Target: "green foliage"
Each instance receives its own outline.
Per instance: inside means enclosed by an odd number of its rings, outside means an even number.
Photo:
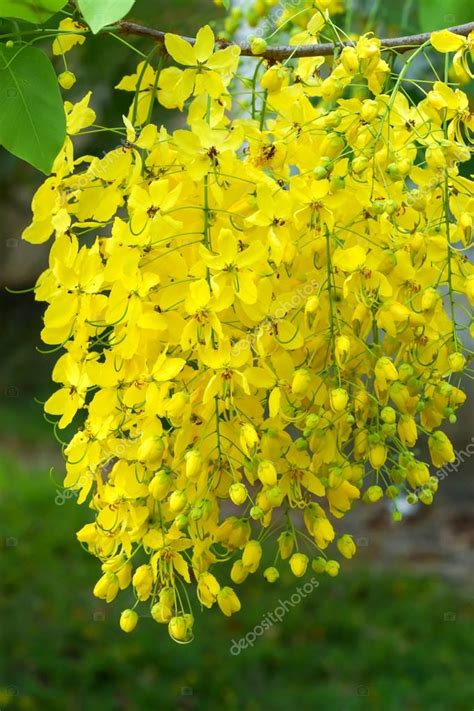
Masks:
[[[0,45],[0,144],[16,156],[23,159],[46,174],[50,173],[55,158],[64,143],[66,132],[66,122],[62,100],[54,70],[46,54],[36,47],[29,46],[20,48]]]
[[[135,3],[135,0],[79,0],[78,5],[86,21],[94,34],[98,33],[102,28],[115,22],[123,18],[131,9]]]
[[[472,21],[473,17],[473,8],[471,0],[419,0],[419,9],[420,25],[422,30],[427,32],[435,30],[440,30],[445,28]]]
[[[143,711],[147,709],[258,711],[265,708],[286,711],[294,706],[321,711],[397,711],[401,709],[439,711],[463,711],[471,708],[474,691],[471,660],[474,653],[473,602],[438,579],[410,576],[403,572],[367,574],[353,564],[337,579],[321,579],[320,586],[238,656],[230,655],[231,642],[244,636],[282,601],[288,600],[304,582],[285,575],[272,588],[256,575],[245,582],[246,611],[228,620],[214,610],[196,615],[196,640],[191,646],[176,646],[151,619],[141,620],[132,637],[118,630],[120,602],[107,606],[87,592],[97,573],[94,560],[82,551],[70,533],[92,516],[71,498],[62,505],[55,504],[56,489],[45,470],[21,467],[10,457],[0,457],[0,532],[3,562],[0,601],[5,651],[1,661],[0,704],[5,711],[80,711],[85,708],[92,711]]]
[[[0,17],[11,18],[23,20],[37,24],[45,22],[61,9],[67,4],[67,0],[0,0]]]

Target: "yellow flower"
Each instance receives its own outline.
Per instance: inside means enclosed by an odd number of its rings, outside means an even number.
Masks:
[[[86,39],[84,32],[87,28],[71,18],[65,18],[60,21],[58,29],[59,31],[53,42],[53,54],[58,55],[65,54],[77,45],[82,45]]]

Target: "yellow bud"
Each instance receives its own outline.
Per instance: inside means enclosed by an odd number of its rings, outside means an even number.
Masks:
[[[466,365],[466,359],[462,353],[456,352],[450,354],[448,358],[449,366],[452,372],[459,372],[463,371]]]
[[[239,584],[243,583],[249,575],[249,571],[243,564],[242,560],[236,560],[233,564],[230,575],[231,579],[234,583]]]
[[[191,640],[192,636],[192,624],[190,627],[189,621],[185,615],[181,615],[170,618],[168,629],[170,635],[173,640],[179,642],[186,642]]]
[[[292,383],[291,389],[293,394],[300,397],[304,396],[307,392],[310,386],[312,380],[311,375],[309,371],[305,369],[301,369],[296,371],[293,378]]]
[[[128,633],[132,632],[135,628],[137,624],[138,620],[138,614],[134,610],[130,609],[126,609],[121,613],[120,622],[120,627],[124,632]]]
[[[257,473],[258,477],[264,486],[269,486],[267,487],[275,486],[277,482],[277,474],[276,470],[274,466],[269,460],[264,460],[259,463]]]
[[[277,581],[280,576],[279,572],[276,567],[271,566],[271,567],[266,568],[263,574],[265,578],[269,583],[273,583]]]
[[[261,86],[265,89],[270,93],[278,92],[282,87],[285,82],[286,78],[286,72],[280,67],[274,65],[267,70],[263,75],[260,81]]]
[[[429,481],[430,477],[429,469],[425,463],[421,462],[410,462],[407,467],[407,480],[411,487],[415,489],[425,484]]]
[[[391,407],[388,406],[383,408],[380,414],[382,421],[388,424],[392,424],[396,422],[396,414],[395,410]]]
[[[293,534],[288,531],[284,531],[286,532],[281,533],[278,539],[278,543],[280,555],[283,560],[289,558],[292,552],[295,542]]]
[[[289,562],[292,573],[297,577],[302,577],[305,573],[307,568],[308,562],[308,556],[304,554],[300,553],[294,553],[291,557]]]
[[[424,488],[419,492],[418,497],[419,501],[424,504],[426,505],[430,505],[433,501],[433,492],[429,489]]]
[[[446,434],[441,431],[437,431],[430,436],[428,440],[429,449],[433,465],[438,468],[447,463],[453,462],[456,458],[452,444]]]
[[[440,299],[440,294],[432,287],[428,287],[423,293],[421,303],[422,310],[426,312],[433,311]]]
[[[364,499],[366,502],[375,503],[381,498],[383,497],[383,491],[381,487],[377,485],[373,485],[368,488],[364,495]]]
[[[313,571],[317,573],[321,573],[326,571],[327,563],[326,558],[325,560],[322,556],[318,557],[312,561],[312,567]]]
[[[335,388],[330,393],[330,406],[334,413],[340,413],[345,411],[348,402],[349,396],[346,390],[342,388]]]
[[[229,616],[241,609],[241,605],[239,600],[232,588],[228,587],[223,587],[220,591],[217,597],[217,601],[220,608],[224,615]]]
[[[163,500],[168,494],[171,488],[173,481],[171,474],[164,470],[160,470],[151,481],[149,485],[149,491],[153,498],[159,501]]]
[[[229,489],[229,496],[232,502],[236,505],[242,505],[246,501],[248,494],[247,489],[244,484],[238,482],[231,485]]]
[[[63,71],[58,77],[58,81],[60,85],[63,89],[68,90],[72,88],[76,82],[76,77],[73,72],[67,71]]]
[[[337,561],[333,560],[328,560],[326,564],[325,571],[330,577],[336,577],[339,573],[340,565]]]
[[[369,448],[369,460],[373,468],[377,470],[381,468],[385,463],[387,456],[387,448],[384,444],[380,443],[374,445]]]
[[[153,572],[151,566],[146,564],[138,567],[133,576],[132,581],[137,596],[140,601],[147,600],[151,593],[153,585]]]
[[[186,508],[187,504],[187,498],[185,492],[181,490],[174,490],[169,499],[169,508],[172,513],[180,513]]]
[[[102,599],[109,603],[115,598],[119,591],[119,581],[117,577],[114,573],[108,572],[103,575],[96,584],[93,590],[93,594],[100,599]]]
[[[353,540],[352,536],[346,534],[338,539],[337,544],[338,549],[343,556],[348,559],[352,558],[356,552],[356,546]]]
[[[199,576],[197,590],[198,597],[201,603],[207,607],[210,608],[214,603],[220,590],[220,585],[215,576],[208,572],[204,572]]]
[[[339,366],[342,367],[346,363],[349,356],[351,344],[350,343],[350,339],[346,336],[340,336],[336,338],[335,347],[335,355]]]
[[[249,40],[250,47],[253,55],[259,55],[265,52],[268,46],[266,40],[261,37],[251,37]]]
[[[359,70],[359,60],[355,47],[345,47],[342,52],[340,58],[343,66],[345,70],[350,76],[354,76]]]
[[[398,380],[399,378],[398,372],[393,362],[387,357],[380,357],[376,363],[375,367],[375,371],[376,377],[382,380],[393,381]]]
[[[243,552],[242,558],[242,562],[245,567],[252,573],[253,573],[258,569],[262,555],[262,550],[261,546],[259,542],[255,540],[250,540],[246,545]]]
[[[361,118],[368,123],[369,123],[377,116],[379,111],[379,107],[376,101],[368,99],[363,102],[361,110]]]
[[[415,419],[411,415],[403,414],[400,418],[397,427],[398,433],[401,440],[403,444],[409,447],[413,447],[415,445],[418,438],[418,432]]]
[[[311,295],[306,302],[305,309],[305,313],[308,314],[313,314],[317,311],[319,307],[320,301],[319,297],[315,295]]]
[[[258,435],[254,427],[250,423],[246,423],[241,426],[240,431],[240,441],[243,451],[248,455],[254,450],[259,441]]]
[[[369,163],[368,159],[364,156],[358,156],[354,158],[351,164],[352,170],[357,175],[361,173],[367,169]]]
[[[161,601],[154,604],[151,609],[151,614],[153,619],[160,624],[168,624],[173,617],[172,606],[170,607]]]
[[[197,450],[191,450],[186,453],[185,458],[185,469],[187,478],[191,480],[195,480],[199,475],[201,471],[203,462],[200,452]]]

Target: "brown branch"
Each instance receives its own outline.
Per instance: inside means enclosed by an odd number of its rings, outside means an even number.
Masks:
[[[332,43],[291,46],[270,47],[256,58],[263,58],[273,62],[283,60],[292,57],[296,58],[333,55],[336,49],[346,46],[354,46],[356,42],[350,41],[339,43]],[[165,39],[165,32],[146,27],[133,22],[121,21],[113,28],[118,32],[125,35],[132,35],[146,37],[161,45],[162,49],[166,54]],[[405,52],[420,46],[430,39],[432,33],[428,32],[401,37],[382,39],[381,44],[384,49],[393,49],[400,53]],[[248,43],[237,44],[223,40],[216,40],[220,48],[234,45],[240,47],[242,56],[254,56]],[[449,28],[450,31],[457,35],[466,36],[474,29],[474,22],[468,23]],[[193,45],[196,38],[182,37]]]

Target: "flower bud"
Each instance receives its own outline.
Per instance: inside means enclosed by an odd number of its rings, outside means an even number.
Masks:
[[[292,572],[296,577],[300,577],[304,576],[307,568],[308,562],[308,556],[304,554],[300,553],[294,553],[291,557],[289,561],[290,567]]]
[[[326,571],[327,563],[326,559],[320,556],[319,556],[312,561],[312,567],[313,571],[317,573],[321,573]]]
[[[76,77],[73,72],[69,71],[65,71],[58,75],[58,81],[60,85],[63,89],[68,90],[72,88],[76,82]]]
[[[185,469],[187,478],[191,480],[195,480],[199,475],[201,471],[203,462],[200,452],[197,450],[191,450],[186,453],[185,458]]]
[[[138,614],[134,610],[130,609],[126,609],[121,613],[120,622],[120,627],[124,632],[128,633],[132,632],[135,628],[137,624],[138,620]]]
[[[318,296],[316,295],[312,295],[307,299],[305,307],[305,313],[308,314],[314,314],[318,309],[320,304],[320,300]],[[473,286],[474,288],[474,284],[473,282]]]
[[[459,372],[463,371],[466,365],[466,359],[462,353],[456,352],[450,354],[448,358],[449,366],[452,372]]]
[[[138,567],[135,572],[132,579],[132,583],[135,589],[136,594],[139,600],[142,601],[147,600],[151,593],[153,585],[153,572],[150,565],[145,564]]]
[[[266,568],[263,574],[265,578],[269,583],[273,583],[277,581],[280,576],[279,572],[276,567],[271,566],[271,567]]]
[[[169,606],[160,600],[161,601],[154,604],[151,609],[151,616],[157,623],[162,624],[168,624],[172,618],[173,614],[172,609],[173,605]]]
[[[295,372],[293,378],[291,388],[293,394],[297,396],[302,397],[306,394],[311,384],[312,379],[311,374],[308,370],[304,369],[300,369]]]
[[[376,503],[379,499],[383,497],[383,491],[381,487],[377,485],[373,485],[368,488],[365,493],[363,499],[368,503]]]
[[[267,43],[264,38],[252,36],[249,40],[250,47],[253,55],[259,55],[265,52],[268,47]]]
[[[277,481],[277,473],[275,468],[272,462],[268,460],[264,460],[259,463],[257,473],[258,477],[264,486],[270,487],[276,485]]]
[[[345,71],[348,75],[353,76],[359,71],[359,59],[356,51],[354,47],[345,47],[342,51],[340,59]]]
[[[346,409],[349,397],[349,396],[346,390],[342,388],[335,388],[330,393],[330,402],[331,408],[335,414],[342,413]]]
[[[173,481],[172,475],[168,472],[164,470],[160,470],[151,481],[149,484],[149,491],[153,498],[158,501],[162,501],[168,494],[171,488]]]
[[[340,336],[336,338],[335,347],[335,354],[337,363],[341,367],[346,363],[350,352],[350,339],[346,336]]]
[[[331,577],[335,577],[339,574],[340,565],[337,561],[333,560],[328,560],[326,565],[325,572]]]
[[[203,605],[209,608],[215,603],[218,594],[220,590],[220,585],[215,576],[208,572],[205,572],[200,575],[198,580],[197,591],[198,598]]]
[[[259,542],[255,540],[250,540],[246,545],[243,552],[242,558],[242,562],[245,567],[252,573],[253,573],[258,569],[262,555],[262,550],[261,546]]]
[[[245,581],[249,574],[249,570],[243,564],[242,560],[236,560],[233,564],[230,575],[232,581],[237,584],[241,584]]]
[[[388,406],[383,408],[380,414],[380,416],[383,422],[388,424],[392,424],[396,422],[396,414],[395,410],[391,407]]]
[[[399,379],[398,372],[393,362],[387,357],[380,357],[376,363],[375,368],[375,373],[376,377],[380,379],[384,379],[388,381],[395,381]]]
[[[239,599],[231,587],[225,587],[220,590],[217,597],[217,601],[220,608],[224,615],[230,616],[241,609],[241,605]]]
[[[97,598],[102,599],[109,603],[115,598],[119,591],[119,581],[117,576],[113,572],[108,572],[103,575],[96,584],[93,590],[93,593]]]
[[[350,559],[353,557],[356,552],[356,546],[351,535],[346,534],[339,538],[337,542],[337,546],[339,551],[345,558]]]
[[[278,543],[280,555],[283,560],[289,558],[292,552],[295,543],[294,536],[291,532],[287,531],[283,531],[280,535],[278,539]]]
[[[186,508],[187,504],[187,498],[185,492],[181,490],[174,490],[169,499],[169,508],[172,513],[180,513]]]
[[[367,123],[371,123],[376,116],[378,115],[379,111],[379,107],[377,102],[370,99],[363,101],[363,102],[360,114],[362,119]]]
[[[170,636],[174,641],[181,642],[186,642],[191,640],[192,634],[192,624],[191,627],[187,618],[189,616],[181,615],[170,618],[172,619],[169,622],[168,629]]]
[[[237,482],[230,486],[229,491],[229,496],[231,500],[235,505],[239,506],[243,504],[246,500],[248,495],[247,489],[243,483]]]

